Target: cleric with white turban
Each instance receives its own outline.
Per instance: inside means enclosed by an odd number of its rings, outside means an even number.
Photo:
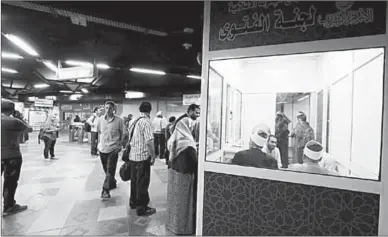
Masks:
[[[244,166],[248,166],[261,168],[276,169],[278,168],[276,159],[268,155],[261,150],[265,145],[270,134],[270,130],[268,126],[264,124],[260,124],[255,126],[250,137],[249,149],[237,152],[231,162],[233,164]]]

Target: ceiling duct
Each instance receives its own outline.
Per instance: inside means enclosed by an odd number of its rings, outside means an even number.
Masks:
[[[13,6],[36,11],[43,12],[59,16],[68,17],[72,19],[77,18],[86,19],[86,21],[98,24],[124,29],[157,36],[167,36],[168,33],[161,31],[150,29],[145,28],[120,22],[110,20],[102,18],[91,16],[60,9],[42,5],[36,4],[31,2],[13,1],[2,1],[2,3]]]

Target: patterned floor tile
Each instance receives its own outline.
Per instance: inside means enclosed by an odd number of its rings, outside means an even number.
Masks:
[[[121,205],[123,206],[117,206],[102,208],[99,209],[98,221],[104,221],[122,218],[127,217],[127,214],[126,205]]]
[[[29,210],[15,215],[2,218],[2,235],[111,235],[129,236],[138,235],[143,236],[160,235],[167,232],[160,226],[165,224],[166,196],[167,185],[165,181],[166,167],[163,161],[157,160],[152,168],[150,191],[151,205],[157,207],[157,213],[147,218],[146,225],[138,225],[131,223],[138,218],[135,212],[128,210],[130,182],[122,182],[118,173],[119,168],[123,162],[118,162],[116,176],[118,187],[111,191],[112,198],[103,202],[100,197],[102,184],[105,177],[99,158],[90,157],[90,148],[89,144],[68,143],[65,136],[60,136],[57,142],[56,149],[57,160],[44,160],[42,156],[43,145],[38,145],[34,139],[20,146],[23,156],[23,165],[19,185],[15,197],[19,204],[28,204]],[[37,133],[30,136],[37,137]]]

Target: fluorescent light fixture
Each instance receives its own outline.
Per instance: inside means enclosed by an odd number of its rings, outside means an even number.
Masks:
[[[60,93],[72,94],[74,92],[67,90],[60,90]]]
[[[146,95],[142,92],[132,91],[126,91],[125,94],[125,98],[132,99],[138,98],[142,98]]]
[[[31,102],[35,101],[36,97],[28,97],[28,101],[32,101]]]
[[[13,74],[18,73],[17,71],[12,69],[7,68],[3,68],[2,66],[1,70],[4,72],[13,73]]]
[[[109,65],[105,64],[97,64],[97,66],[96,64],[97,68],[102,69],[108,69],[111,67]]]
[[[43,61],[43,64],[50,69],[55,72],[59,71],[58,70],[57,66],[56,66],[52,63],[48,61]]]
[[[70,95],[69,99],[72,100],[78,100],[81,96],[82,98],[82,94],[74,94]]]
[[[135,72],[142,73],[153,74],[160,75],[164,75],[167,74],[163,71],[155,70],[146,69],[138,68],[131,68],[130,71]]]
[[[14,44],[23,50],[27,53],[32,56],[39,56],[39,55],[35,50],[34,48],[33,48],[27,43],[19,37],[15,35],[11,34],[5,34],[5,37],[9,40]]]
[[[3,57],[1,58],[10,59],[23,59],[23,57],[17,54],[12,53],[2,52],[1,56]]]
[[[299,102],[306,99],[310,97],[311,96],[307,95],[303,97],[299,99],[298,98],[298,102]]]
[[[277,104],[286,104],[288,102],[277,102]]]
[[[46,88],[50,86],[47,84],[37,84],[33,86],[35,87],[33,88]]]
[[[68,60],[66,61],[65,62],[65,63],[71,66],[76,66],[89,67],[93,67],[93,64],[92,63],[79,61],[73,60]]]
[[[191,75],[187,75],[186,77],[188,78],[197,79],[201,80],[203,78],[201,76]]]
[[[81,92],[88,93],[90,92],[85,88],[80,89],[83,91]]]

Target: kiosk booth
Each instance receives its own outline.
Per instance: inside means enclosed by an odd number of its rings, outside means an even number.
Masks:
[[[388,45],[387,2],[349,1],[259,1],[226,2],[222,1],[205,1],[202,72],[203,80],[201,91],[201,111],[196,235],[388,235],[388,115],[387,50]],[[237,165],[232,161],[237,152],[252,149],[250,137],[258,124],[266,124],[279,143],[277,113],[286,117],[285,127],[290,133],[286,136],[278,169]],[[322,173],[295,168],[309,165],[304,145],[311,140],[319,142],[322,146],[321,158],[314,161]],[[312,134],[307,141],[304,132],[297,131],[309,128]],[[212,136],[221,142],[214,143],[210,140]],[[307,122],[302,122],[300,114],[304,114]]]

